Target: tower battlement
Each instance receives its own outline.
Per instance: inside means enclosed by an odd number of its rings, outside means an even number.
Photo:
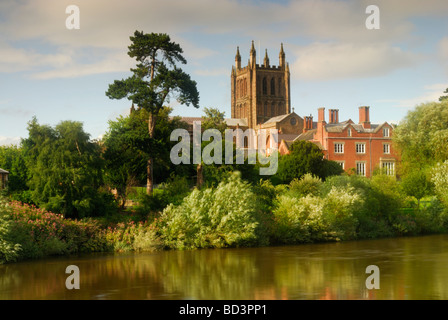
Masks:
[[[290,73],[285,59],[285,55],[282,43],[279,54],[279,66],[270,65],[268,53],[266,48],[263,64],[256,64],[256,52],[253,40],[247,66],[241,67],[241,56],[238,46],[235,58],[235,66],[232,67],[231,82],[231,118],[246,119],[250,128],[254,128],[258,125],[273,117],[290,113],[291,104],[290,101]]]

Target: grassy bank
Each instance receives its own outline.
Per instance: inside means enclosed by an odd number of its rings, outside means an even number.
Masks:
[[[60,215],[18,202],[0,201],[0,263],[57,255],[72,254],[83,252],[142,251],[170,249],[214,248],[308,243],[438,233],[448,232],[448,210],[435,197],[426,199],[425,204],[417,207],[416,203],[401,192],[398,182],[388,176],[379,176],[369,179],[353,176],[335,176],[323,181],[309,174],[286,185],[275,186],[265,181],[254,185],[243,181],[238,173],[233,173],[216,187],[190,190],[177,182],[175,187],[165,189],[155,198],[146,198],[136,212],[124,213],[101,218],[76,220],[66,219]]]

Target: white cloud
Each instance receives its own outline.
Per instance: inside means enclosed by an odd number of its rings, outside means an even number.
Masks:
[[[8,146],[13,144],[14,145],[19,145],[21,140],[21,137],[14,137],[0,136],[0,146]]]
[[[348,78],[355,78],[377,76],[383,76],[397,69],[410,66],[417,62],[418,58],[415,54],[403,51],[398,47],[392,47],[386,44],[381,44],[363,45],[352,43],[313,43],[311,45],[298,49],[296,53],[297,59],[291,66],[291,74],[296,78],[310,80],[330,80]]]
[[[408,18],[421,15],[440,15],[448,9],[448,2],[444,0],[432,0],[423,2],[415,0],[376,1],[381,13],[381,29],[373,31],[365,29],[366,9],[371,0],[354,1],[299,0],[284,4],[264,2],[243,2],[231,0],[214,1],[200,0],[143,1],[139,0],[120,1],[116,0],[76,1],[80,11],[80,30],[67,30],[65,26],[65,8],[74,2],[70,0],[51,1],[47,0],[29,0],[1,6],[7,10],[0,34],[9,45],[0,50],[0,72],[26,71],[40,67],[47,69],[37,71],[32,77],[39,79],[62,77],[76,77],[98,73],[128,70],[126,59],[132,61],[126,54],[121,58],[106,54],[94,62],[79,58],[79,52],[88,48],[97,48],[114,51],[126,48],[130,42],[129,37],[136,29],[148,32],[164,32],[180,43],[190,64],[199,65],[202,59],[218,54],[217,50],[204,47],[198,41],[202,36],[231,34],[261,40],[264,45],[278,44],[279,39],[313,39],[321,42],[302,47],[304,52],[296,54],[299,58],[294,64],[294,68],[304,73],[298,77],[312,78],[380,75],[387,71],[388,66],[392,71],[397,67],[406,66],[413,62],[413,56],[398,48],[398,44],[410,39],[414,24]],[[53,49],[46,53],[15,47],[11,43],[30,40]],[[195,35],[194,39],[185,37],[187,33]],[[204,69],[198,73],[208,73]],[[327,48],[335,52],[326,52]]]
[[[80,62],[72,63],[61,68],[56,68],[49,70],[34,73],[30,75],[31,78],[36,79],[44,80],[58,78],[71,78],[104,73],[129,71],[129,70],[133,65],[133,61],[126,55],[122,53],[107,55],[100,61],[92,63],[84,63]]]
[[[32,50],[27,50],[19,48],[15,48],[3,43],[0,46],[0,72],[15,72],[26,71],[41,67],[47,67],[58,68],[71,63],[72,59],[71,57],[63,53],[45,54],[38,53]]]

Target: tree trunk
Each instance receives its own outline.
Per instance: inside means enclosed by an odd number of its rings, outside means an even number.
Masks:
[[[200,188],[201,188],[204,183],[203,169],[202,164],[203,163],[199,163],[197,166],[197,187]]]
[[[146,189],[147,195],[150,195],[150,197],[153,193],[153,160],[154,159],[150,158],[147,163],[147,184]]]
[[[147,165],[147,186],[146,190],[148,196],[153,194],[153,168],[154,162],[152,157],[151,156],[148,160]],[[155,126],[156,120],[156,115],[155,115],[151,113],[149,114],[148,125],[148,129],[150,138],[153,139],[154,137]]]

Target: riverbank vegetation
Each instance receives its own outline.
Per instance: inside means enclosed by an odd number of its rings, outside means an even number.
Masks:
[[[388,176],[379,175],[371,179],[355,176],[334,176],[324,180],[307,173],[300,179],[295,179],[288,185],[274,185],[268,181],[261,181],[255,185],[243,180],[240,173],[232,172],[218,186],[191,190],[178,205],[170,204],[157,215],[145,216],[137,213],[121,215],[123,221],[113,222],[106,218],[84,218],[80,220],[73,220],[27,204],[3,201],[0,210],[0,262],[8,262],[51,255],[72,254],[85,252],[144,251],[168,249],[189,249],[294,244],[437,233],[448,232],[448,212],[442,202],[433,196],[420,206],[401,189],[398,181]]]
[[[157,141],[149,142],[145,110],[136,110],[129,115],[110,122],[110,130],[101,141],[92,141],[79,122],[64,121],[54,128],[39,124],[35,118],[29,124],[29,136],[20,146],[0,147],[0,166],[10,172],[9,186],[0,197],[0,263],[57,255],[91,252],[110,252],[282,245],[441,233],[448,232],[448,101],[417,106],[394,131],[394,143],[403,156],[395,177],[384,175],[379,169],[371,179],[340,172],[340,167],[329,161],[323,161],[323,154],[311,142],[294,143],[291,155],[280,156],[278,174],[271,176],[259,176],[259,164],[239,164],[203,165],[201,174],[197,165],[171,165],[169,151],[174,143],[168,138],[172,129],[183,125],[179,118],[169,116],[170,109],[162,108],[156,125]],[[154,177],[158,184],[151,195],[138,191],[147,178],[147,157],[153,157]],[[208,112],[203,123],[219,124],[221,133],[225,125],[222,112]],[[149,156],[150,147],[157,142],[157,152]],[[125,205],[132,199],[134,204]]]

